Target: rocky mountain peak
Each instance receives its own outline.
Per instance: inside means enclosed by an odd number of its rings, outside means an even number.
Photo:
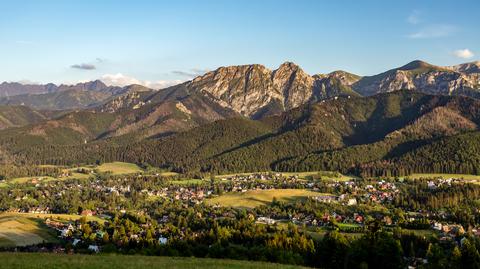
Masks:
[[[290,109],[298,106],[304,103],[311,97],[313,90],[313,86],[314,78],[309,75],[302,70],[299,66],[291,62],[285,62],[276,70],[272,74],[272,79],[273,85],[278,91],[282,93],[283,97],[283,104],[286,109]]]
[[[104,89],[108,87],[107,85],[100,80],[93,80],[95,81],[91,81],[80,83],[78,83],[72,87],[84,90],[98,91]]]
[[[327,75],[324,76],[334,78],[338,80],[344,85],[349,85],[349,86],[361,79],[361,76],[356,75],[342,70],[338,70],[332,72]]]
[[[454,71],[469,74],[476,73],[480,73],[480,61],[474,61],[476,62],[471,62],[457,65],[448,67],[447,68]]]
[[[430,68],[435,67],[435,66],[423,61],[419,60],[415,60],[411,62],[397,69],[406,71],[419,69],[426,68]]]
[[[292,62],[287,61],[283,63],[282,63],[276,71],[289,71],[294,72],[300,69],[301,69],[298,65]]]

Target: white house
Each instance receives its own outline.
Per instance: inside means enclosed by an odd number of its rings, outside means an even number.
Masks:
[[[96,245],[90,245],[88,246],[88,250],[89,250],[93,252],[98,253],[100,250],[98,246]]]
[[[166,239],[168,238],[163,237],[159,237],[158,242],[159,244],[164,245],[166,244],[168,240]]]

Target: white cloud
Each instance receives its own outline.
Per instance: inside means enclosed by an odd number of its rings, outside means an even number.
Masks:
[[[416,10],[413,10],[411,14],[407,17],[407,22],[411,24],[417,24],[421,22],[420,15],[421,15],[420,11]]]
[[[140,80],[133,77],[127,76],[120,73],[115,74],[106,74],[101,77],[101,79],[105,84],[113,86],[125,86],[133,84],[137,84],[145,86],[154,89],[160,89],[164,88],[184,82],[180,80],[160,80],[156,81]]]
[[[440,24],[436,25],[431,25],[427,26],[412,34],[408,35],[409,38],[416,39],[436,38],[449,36],[450,35],[456,31],[456,29],[454,26],[446,24]]]
[[[453,55],[454,55],[459,58],[468,59],[473,57],[474,55],[474,53],[468,49],[461,49],[453,51]]]

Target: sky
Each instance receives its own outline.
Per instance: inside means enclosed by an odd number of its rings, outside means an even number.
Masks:
[[[451,65],[480,60],[480,1],[447,1],[435,0],[374,1],[242,0],[178,0],[174,1],[70,0],[44,0],[40,1],[0,0],[0,81],[16,81],[24,83],[63,83],[70,84],[97,79],[112,85],[122,85],[136,83],[155,88],[160,88],[181,82],[222,66],[258,63],[274,69],[286,61],[296,62],[309,74],[327,73],[337,70],[344,70],[360,75],[373,75],[405,64],[417,58],[436,65]]]

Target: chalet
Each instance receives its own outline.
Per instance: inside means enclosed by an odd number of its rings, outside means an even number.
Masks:
[[[390,216],[384,216],[383,218],[383,222],[387,225],[392,225],[392,220]]]
[[[442,223],[436,222],[435,221],[432,227],[433,229],[438,231],[442,231]]]
[[[364,220],[363,216],[357,213],[354,213],[354,221],[358,223],[363,223],[364,221]]]
[[[348,199],[347,204],[347,205],[352,206],[353,205],[357,205],[357,200],[354,198],[350,198],[352,199]]]
[[[258,216],[257,223],[261,223],[268,224],[270,225],[275,224],[276,221],[273,219],[266,217],[259,217]]]
[[[61,230],[61,237],[70,237],[72,235],[72,231],[66,228],[65,228]]]
[[[50,227],[53,228],[60,229],[64,227],[66,225],[62,223],[57,221],[54,221],[49,218],[48,217],[45,221],[45,224]]]
[[[85,209],[87,210],[83,210],[81,213],[82,216],[93,216],[93,211],[91,210]]]
[[[95,253],[99,253],[100,250],[98,246],[96,245],[89,245],[88,248],[88,250]]]
[[[168,239],[164,237],[159,237],[158,239],[158,243],[161,245],[163,245],[167,244]]]
[[[336,202],[338,198],[336,196],[330,195],[323,195],[319,196],[315,196],[311,198],[314,200],[320,202],[327,203]]]

